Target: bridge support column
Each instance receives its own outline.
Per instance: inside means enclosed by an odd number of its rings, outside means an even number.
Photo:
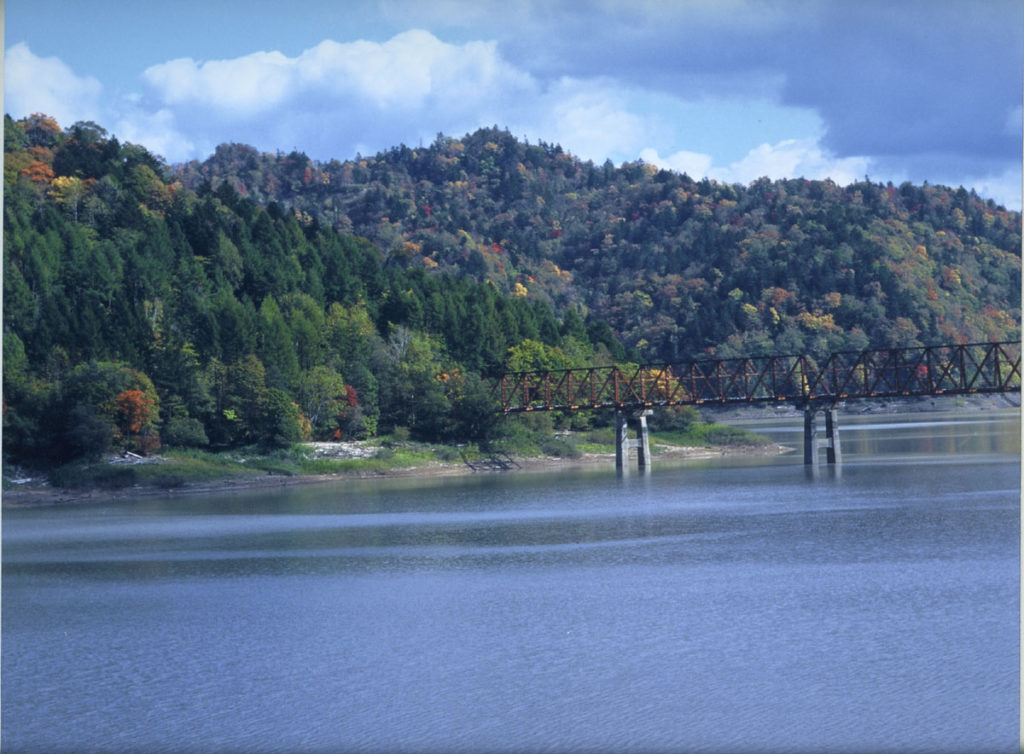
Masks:
[[[628,460],[628,453],[631,448],[636,448],[639,470],[648,471],[651,467],[651,458],[649,444],[649,433],[646,419],[651,412],[647,410],[637,411],[631,418],[624,412],[620,411],[616,413],[617,430],[616,435],[616,468],[621,471],[625,471]],[[629,430],[630,418],[637,422],[637,439],[629,439]]]
[[[833,407],[821,410],[807,405],[804,410],[804,465],[817,465],[820,447],[826,448],[826,459],[828,464],[841,465],[841,448],[837,417],[837,410]],[[818,439],[818,431],[816,416],[819,410],[825,415],[825,439]]]
[[[842,460],[840,439],[837,418],[837,411],[834,407],[825,411],[826,433],[826,457],[827,463],[837,465],[841,464]]]

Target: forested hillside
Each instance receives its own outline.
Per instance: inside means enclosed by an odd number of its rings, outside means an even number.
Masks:
[[[1015,338],[1019,335],[1021,217],[962,188],[859,183],[843,188],[829,181],[760,179],[748,187],[698,180],[640,163],[594,166],[548,144],[530,145],[499,129],[483,129],[459,140],[440,136],[429,148],[401,148],[348,162],[313,163],[304,154],[268,155],[240,145],[223,145],[206,162],[186,164],[177,172],[185,186],[227,180],[240,192],[259,201],[276,200],[335,227],[371,239],[393,263],[494,281],[504,293],[551,302],[559,312],[578,304],[587,317],[608,322],[623,344],[640,358],[671,360],[701,356],[858,350],[867,347]]]
[[[368,240],[335,231],[315,219],[274,202],[261,207],[223,181],[192,191],[170,177],[160,159],[137,146],[120,143],[94,123],[77,123],[65,132],[49,117],[36,116],[17,122],[5,120],[4,312],[4,445],[8,457],[68,460],[118,443],[145,452],[164,444],[226,446],[250,443],[281,444],[301,438],[358,438],[404,426],[416,437],[438,440],[481,438],[494,418],[480,374],[515,367],[608,361],[622,350],[606,325],[587,328],[574,310],[557,319],[549,303],[534,297],[507,296],[470,278],[430,273],[423,265],[398,264]]]
[[[222,447],[251,443],[284,444],[303,437],[351,439],[405,428],[422,439],[462,440],[486,437],[493,421],[483,379],[504,370],[739,354],[788,353],[1019,337],[1021,217],[962,189],[765,179],[746,187],[699,181],[639,164],[593,166],[552,145],[529,145],[496,128],[346,162],[314,163],[301,153],[271,156],[240,145],[221,146],[207,162],[171,167],[139,146],[120,142],[95,123],[77,123],[64,130],[46,115],[5,121],[4,310],[4,456],[63,462],[117,445],[148,453],[161,444]]]

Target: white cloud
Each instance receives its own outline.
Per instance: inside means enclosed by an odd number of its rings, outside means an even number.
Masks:
[[[497,92],[532,88],[532,79],[501,60],[494,42],[471,42],[461,45],[448,44],[419,29],[401,33],[385,43],[362,41],[343,43],[327,40],[291,59],[279,52],[260,52],[234,59],[198,63],[188,57],[152,66],[142,76],[165,106],[194,105],[211,108],[221,113],[243,118],[312,97],[328,97],[387,110],[413,110],[433,99],[456,105],[461,101],[487,99]]]
[[[741,159],[727,166],[714,166],[711,155],[682,151],[662,158],[654,148],[647,148],[641,151],[640,158],[659,167],[686,173],[692,177],[709,177],[730,183],[748,184],[761,177],[776,179],[787,178],[830,179],[843,186],[861,179],[869,172],[870,160],[865,157],[837,158],[822,148],[816,139],[786,139],[774,144],[761,144]]]
[[[693,178],[700,178],[709,175],[712,164],[712,156],[700,153],[685,151],[679,151],[662,158],[654,148],[646,148],[641,151],[639,156],[645,162],[656,166],[660,168],[686,174]]]
[[[712,171],[716,177],[732,182],[748,183],[760,177],[785,178],[831,179],[838,184],[845,185],[861,179],[869,172],[870,160],[865,157],[838,158],[823,149],[816,139],[785,139],[774,144],[762,144],[750,151],[746,157],[722,170]]]
[[[548,90],[538,103],[537,121],[529,128],[536,133],[539,126],[544,139],[559,143],[576,156],[601,162],[610,156],[636,154],[641,145],[651,138],[654,126],[646,117],[631,110],[623,93],[611,81],[584,81],[564,77]]]
[[[183,161],[192,157],[196,151],[196,144],[179,130],[173,113],[165,108],[151,114],[138,110],[131,111],[119,120],[114,131],[120,140],[143,145],[149,150],[171,162]]]
[[[33,54],[26,43],[20,42],[8,48],[5,55],[4,88],[5,111],[13,117],[18,118],[38,112],[53,116],[64,128],[80,120],[99,120],[101,111],[100,100],[103,88],[99,81],[89,76],[79,77],[64,63],[56,57],[41,58]]]
[[[148,68],[142,73],[143,80],[156,90],[166,105],[201,104],[222,111],[234,111],[243,117],[268,110],[280,104],[289,91],[293,76],[294,62],[279,52],[258,52],[236,59],[197,63],[189,58],[177,59]]]

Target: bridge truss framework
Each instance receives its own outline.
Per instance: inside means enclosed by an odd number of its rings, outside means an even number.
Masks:
[[[821,363],[806,355],[773,356],[649,364],[624,368],[616,365],[552,371],[515,372],[504,375],[494,384],[494,394],[504,413],[562,410],[615,409],[621,417],[632,416],[642,437],[636,444],[625,442],[624,418],[618,422],[617,464],[622,469],[622,460],[629,447],[638,447],[640,466],[649,468],[650,457],[646,449],[646,411],[657,406],[790,402],[805,411],[804,463],[817,463],[817,449],[825,446],[829,463],[840,463],[836,403],[856,399],[1019,392],[1021,388],[1021,343],[1006,341],[832,353]],[[821,410],[826,414],[826,438],[818,441],[814,415]]]

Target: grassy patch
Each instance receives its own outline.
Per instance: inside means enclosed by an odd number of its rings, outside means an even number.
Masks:
[[[691,424],[687,429],[680,431],[665,431],[657,433],[657,439],[663,442],[681,446],[693,447],[698,446],[762,446],[770,444],[770,440],[749,430],[716,423],[701,423]]]

